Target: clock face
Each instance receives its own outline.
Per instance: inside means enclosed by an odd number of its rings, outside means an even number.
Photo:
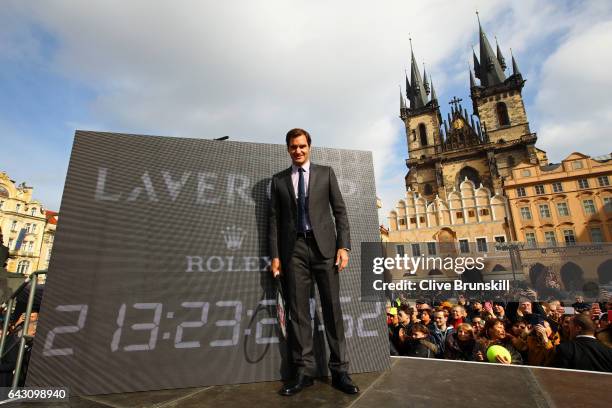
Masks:
[[[270,277],[267,236],[270,176],[291,164],[284,145],[114,134],[78,131],[75,137],[61,207],[62,221],[58,226],[35,342],[29,366],[27,386],[67,386],[76,394],[99,394],[274,380],[281,378],[282,355],[288,352],[276,320],[276,290]],[[353,246],[349,268],[341,274],[341,300],[351,368],[354,372],[383,370],[388,366],[388,344],[382,303],[360,301],[360,241],[378,242],[378,228],[372,158],[370,152],[312,148],[312,163],[333,165],[347,206]],[[311,311],[317,338],[325,342],[320,310],[313,299]]]
[[[453,128],[456,129],[462,129],[465,125],[464,121],[462,119],[458,118],[459,119],[455,119],[452,123]]]

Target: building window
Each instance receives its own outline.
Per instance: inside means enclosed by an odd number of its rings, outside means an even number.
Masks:
[[[437,253],[436,243],[434,242],[428,242],[427,245],[428,254],[431,255],[436,255]]]
[[[528,247],[535,247],[536,245],[536,238],[535,233],[531,232],[526,232],[525,234],[525,238],[528,245]]]
[[[579,178],[578,183],[580,189],[584,189],[589,188],[589,186],[588,179],[580,179]]]
[[[576,242],[574,231],[570,229],[568,229],[563,231],[565,243],[568,245],[574,245]]]
[[[515,164],[515,160],[513,156],[508,156],[507,161],[508,167],[514,167],[516,163]]]
[[[557,243],[554,231],[545,231],[544,233],[545,241],[548,246],[556,246]]]
[[[37,227],[37,225],[33,223],[31,226],[31,233],[36,233]]]
[[[545,194],[545,192],[544,185],[536,185],[535,188],[536,194],[539,195]]]
[[[595,227],[590,229],[591,237],[591,241],[594,242],[598,243],[603,242],[603,236],[601,228]]]
[[[405,224],[405,220],[404,218],[400,218],[399,221],[399,225],[404,226]]]
[[[574,170],[582,169],[583,168],[583,164],[582,161],[574,161],[572,164]]]
[[[4,201],[0,200],[0,209],[1,211],[4,203]]]
[[[424,195],[431,195],[433,193],[433,189],[431,185],[428,182],[424,187]]]
[[[26,260],[21,260],[23,261],[19,261],[18,265],[17,270],[16,272],[19,274],[27,274],[28,270],[29,272],[30,262]]]
[[[526,191],[524,187],[518,187],[517,190],[517,196],[520,197],[525,197],[526,195]]]
[[[531,175],[531,171],[528,169],[524,169],[522,172],[522,176],[525,177],[530,177]]]
[[[32,216],[35,216],[36,214],[36,208],[31,208],[31,209],[30,211]]]
[[[396,248],[397,254],[401,257],[403,257],[405,254],[405,250],[404,245],[397,245]]]
[[[497,114],[499,124],[500,128],[502,126],[509,126],[510,122],[506,105],[504,102],[498,102],[496,106]]]
[[[469,248],[469,244],[467,239],[460,239],[459,242],[459,248],[461,253],[468,253],[470,252]]]
[[[421,146],[424,146],[428,145],[427,135],[426,128],[425,124],[421,123],[418,127]]]
[[[521,218],[525,220],[531,220],[532,218],[531,213],[529,207],[521,207],[520,210],[521,214]]]
[[[485,208],[486,209],[480,209],[480,215],[483,216],[488,216],[489,214],[489,210]]]
[[[21,204],[16,204],[16,212],[19,212],[21,208]]]
[[[421,224],[425,223],[425,218],[424,216],[420,216],[419,219],[419,220]]]
[[[583,206],[584,210],[587,215],[592,215],[596,213],[596,209],[593,200],[583,200]]]
[[[475,215],[475,211],[473,210],[468,210],[468,216],[470,217],[474,217]]]
[[[543,218],[550,218],[551,216],[550,210],[548,204],[540,204],[539,207],[540,217]]]
[[[11,225],[11,231],[15,231],[17,230],[17,226],[18,222],[17,221],[13,221]]]
[[[34,241],[33,243],[33,241],[29,241],[27,247],[27,252],[33,252]]]
[[[13,248],[13,241],[14,241],[13,239],[9,239],[8,241],[8,245],[7,245],[9,250],[12,250]]]
[[[604,208],[606,212],[612,212],[612,197],[604,197],[603,200],[604,204]]]
[[[556,182],[552,184],[553,192],[557,193],[558,192],[563,192],[562,182]]]
[[[411,217],[410,219],[410,223],[415,224],[416,224],[416,217]]]
[[[412,251],[412,255],[416,257],[420,256],[421,254],[420,244],[416,243],[414,243],[411,245]]]
[[[560,217],[565,217],[569,216],[569,210],[568,206],[566,202],[560,202],[556,204],[558,213]]]
[[[488,251],[486,238],[477,238],[476,240],[477,248],[478,252],[486,252]]]
[[[599,186],[603,187],[611,185],[609,183],[609,181],[608,176],[601,176],[597,178],[599,179],[598,180]]]

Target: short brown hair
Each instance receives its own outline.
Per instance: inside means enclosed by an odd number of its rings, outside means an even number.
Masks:
[[[302,135],[306,137],[308,145],[309,147],[311,144],[311,137],[309,133],[305,130],[300,128],[295,128],[290,130],[289,130],[286,135],[286,145],[289,146],[291,140]]]
[[[595,327],[590,317],[584,314],[578,314],[580,315],[575,315],[572,320],[574,325],[581,328],[582,333],[594,333],[595,329]]]

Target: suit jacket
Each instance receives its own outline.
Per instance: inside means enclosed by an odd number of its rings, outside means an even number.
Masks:
[[[612,372],[612,349],[606,346],[595,339],[584,337],[579,337],[572,341],[562,343],[557,346],[553,366],[561,368],[576,369],[593,371]]]
[[[318,165],[311,163],[308,190],[308,211],[311,227],[318,247],[322,255],[326,258],[331,258],[335,256],[337,249],[342,248],[350,249],[350,233],[346,207],[342,197],[334,171],[331,167]],[[271,190],[271,200],[269,218],[269,236],[270,254],[272,258],[281,258],[281,264],[286,265],[292,254],[297,234],[297,201],[291,177],[291,167],[276,174],[272,177]]]

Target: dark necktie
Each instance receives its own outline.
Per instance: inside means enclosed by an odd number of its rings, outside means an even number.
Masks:
[[[298,187],[298,198],[297,202],[298,206],[298,232],[306,232],[306,201],[305,190],[304,169],[300,167],[298,169],[299,176]]]

